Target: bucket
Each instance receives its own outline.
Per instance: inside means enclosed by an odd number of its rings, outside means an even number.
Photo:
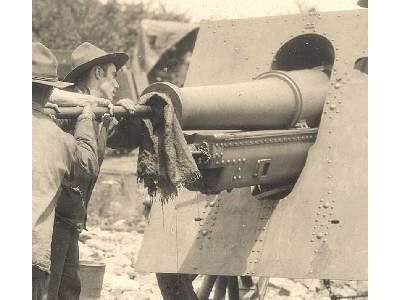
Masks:
[[[100,298],[102,287],[105,270],[105,264],[101,262],[97,262],[91,261],[81,260],[80,263],[81,293],[80,300],[96,299]]]

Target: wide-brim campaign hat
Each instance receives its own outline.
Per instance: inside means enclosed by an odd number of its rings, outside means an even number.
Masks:
[[[72,70],[65,76],[64,81],[75,82],[77,77],[94,66],[109,63],[113,63],[116,67],[117,71],[129,60],[129,56],[125,53],[121,52],[108,53],[101,49],[91,44],[92,43],[85,42],[76,48],[71,54]]]
[[[62,89],[67,87],[73,85],[73,83],[63,81],[59,81],[57,74],[57,67],[58,65],[56,57],[52,54],[50,50],[42,44],[38,42],[34,42],[32,45],[32,82],[38,84],[55,87]]]

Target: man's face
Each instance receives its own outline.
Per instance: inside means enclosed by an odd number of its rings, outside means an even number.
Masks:
[[[102,73],[102,74],[99,79],[100,83],[99,84],[99,89],[102,95],[102,97],[111,100],[113,100],[114,97],[118,88],[119,88],[119,85],[116,79],[117,75],[117,72],[116,67],[114,64],[110,63],[111,64],[106,65],[106,70],[105,72],[102,68],[100,72]]]

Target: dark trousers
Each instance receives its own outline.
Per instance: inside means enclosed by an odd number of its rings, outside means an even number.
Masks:
[[[69,224],[68,224],[56,217],[54,223],[53,234],[51,248],[51,271],[48,292],[48,296],[47,300],[79,300],[79,296],[81,291],[81,283],[79,273],[79,248],[78,243],[79,233],[76,228]]]
[[[49,275],[49,274],[44,271],[40,270],[40,269],[33,266],[32,267],[32,300],[42,300],[46,299],[46,293],[47,295],[46,289],[48,281]]]

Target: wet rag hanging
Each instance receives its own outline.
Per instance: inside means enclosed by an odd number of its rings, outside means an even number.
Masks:
[[[142,143],[139,148],[139,152],[137,166],[137,171],[138,181],[143,182],[150,196],[155,197],[158,190],[161,202],[164,203],[177,195],[179,187],[183,187],[194,182],[200,177],[200,173],[190,151],[175,113],[171,100],[166,94],[152,92],[142,96],[139,100],[139,104],[145,105],[149,105],[155,113],[155,117],[143,120],[145,129]]]

